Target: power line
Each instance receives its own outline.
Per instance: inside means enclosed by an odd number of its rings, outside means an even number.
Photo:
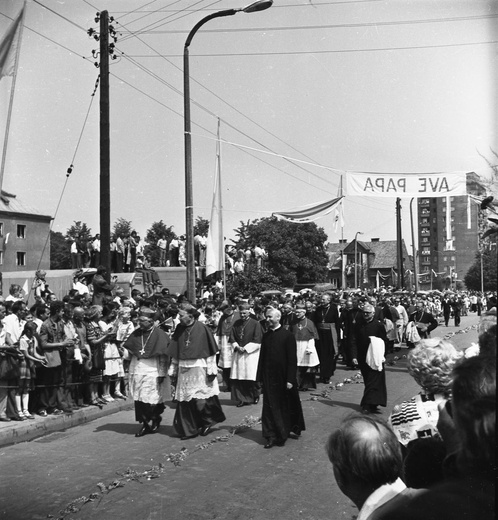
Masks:
[[[222,53],[200,54],[190,53],[190,57],[217,57],[250,56],[267,56],[290,55],[302,55],[346,53],[369,52],[373,52],[396,51],[438,48],[446,48],[493,44],[498,43],[498,40],[489,40],[491,41],[458,43],[450,44],[441,44],[421,46],[390,47],[376,48],[347,49],[327,50],[299,51],[271,52],[235,53]],[[163,54],[159,55],[129,55],[134,58],[173,58],[182,57],[182,54]]]
[[[382,2],[385,0],[340,0],[333,2],[323,2],[319,3],[315,2],[311,3],[311,2],[300,4],[275,4],[272,6],[272,10],[280,8],[287,8],[291,7],[306,8],[312,7],[313,8],[318,8],[319,6],[338,5],[344,4],[367,3]],[[175,12],[167,8],[151,11],[142,11],[145,12]],[[203,8],[202,11],[216,11],[216,9]],[[114,11],[116,14],[127,13],[127,11]],[[137,9],[132,12],[142,12],[140,7]],[[191,9],[184,9],[184,11],[188,11],[199,12]],[[87,4],[86,0],[84,0]]]
[[[45,9],[51,12],[57,16],[58,16],[69,23],[82,30],[85,32],[88,30],[81,26],[54,10],[46,6],[39,1],[37,0],[31,0],[35,3],[39,5]]]
[[[442,23],[481,20],[492,19],[498,17],[498,14],[488,14],[484,15],[480,15],[461,17],[452,17],[429,19],[389,21],[352,23],[321,25],[298,26],[268,27],[227,28],[207,29],[203,30],[203,33],[259,32],[264,31],[284,31],[328,29],[347,28],[375,27],[384,26],[410,25],[436,23]],[[156,30],[148,31],[144,29],[140,32],[143,34],[186,34],[190,31],[180,30]]]

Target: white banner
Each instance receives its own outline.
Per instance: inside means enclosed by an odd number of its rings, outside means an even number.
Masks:
[[[442,197],[466,195],[466,172],[423,174],[383,174],[356,172],[347,172],[347,182],[346,187],[348,196],[402,197],[414,198],[425,197]]]

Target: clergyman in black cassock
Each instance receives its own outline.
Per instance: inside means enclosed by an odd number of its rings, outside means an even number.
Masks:
[[[266,314],[269,330],[263,335],[258,370],[258,379],[263,385],[262,430],[263,436],[267,441],[265,448],[270,448],[275,445],[282,446],[291,433],[298,437],[305,428],[304,419],[297,384],[297,352],[296,339],[292,333],[280,326],[279,322],[281,314],[277,309],[267,309]]]
[[[385,327],[381,322],[373,318],[375,311],[373,305],[366,303],[363,308],[363,318],[357,322],[357,328],[354,338],[356,342],[359,367],[364,381],[364,393],[360,404],[364,412],[378,412],[377,407],[381,406],[385,407],[387,403],[387,396],[386,377],[383,363],[381,370],[374,370],[367,362],[367,354],[371,341],[371,337],[380,338],[384,343],[384,356],[387,343],[387,339]]]

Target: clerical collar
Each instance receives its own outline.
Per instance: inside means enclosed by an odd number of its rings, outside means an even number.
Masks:
[[[270,331],[275,331],[282,326],[281,325],[280,323],[274,328],[269,328]]]

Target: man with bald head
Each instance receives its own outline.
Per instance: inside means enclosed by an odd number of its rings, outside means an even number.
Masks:
[[[383,420],[369,415],[354,415],[345,419],[337,430],[331,434],[326,444],[326,452],[333,466],[334,475],[338,486],[345,495],[352,500],[359,510],[357,520],[368,520],[381,519],[383,515],[420,492],[406,487],[401,478],[403,460],[400,446],[394,433]]]
[[[387,401],[387,392],[384,365],[387,342],[386,330],[383,324],[374,318],[375,312],[375,307],[367,302],[362,309],[363,317],[361,321],[356,324],[353,340],[355,342],[358,362],[364,382],[364,393],[360,404],[364,413],[379,413],[378,406],[386,407]]]

